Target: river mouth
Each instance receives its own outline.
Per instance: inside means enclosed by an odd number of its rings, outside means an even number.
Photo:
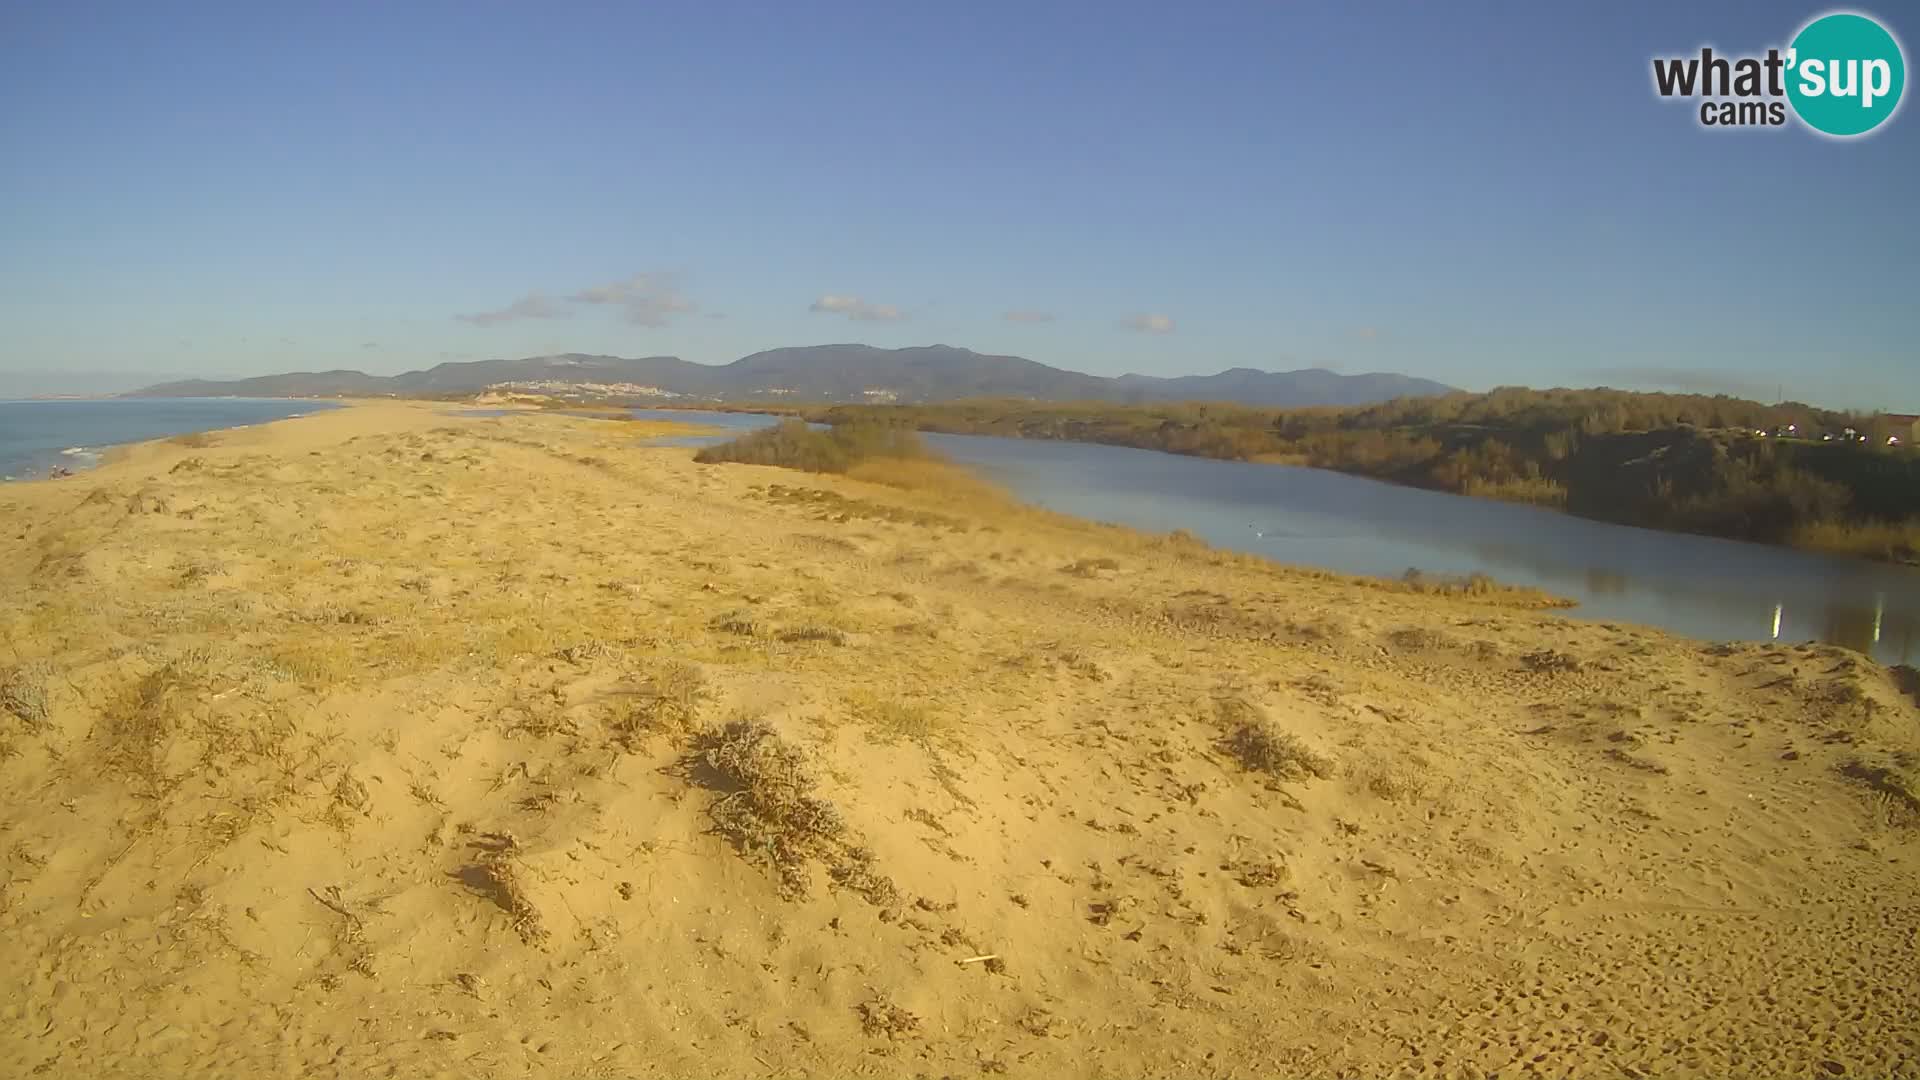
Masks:
[[[1566,615],[1595,621],[1645,624],[1708,641],[1816,641],[1850,648],[1888,664],[1920,663],[1920,569],[1786,548],[1594,521],[1535,507],[1404,487],[1326,470],[1199,458],[1108,445],[928,433],[927,443],[958,464],[974,469],[1027,503],[1074,516],[1160,533],[1183,529],[1216,545],[1285,563],[1364,576],[1398,578],[1411,569],[1446,577],[1489,576],[1506,585],[1528,586],[1576,601]],[[767,415],[636,409],[635,416],[723,426],[729,434],[678,438],[657,445],[703,446],[779,420]]]

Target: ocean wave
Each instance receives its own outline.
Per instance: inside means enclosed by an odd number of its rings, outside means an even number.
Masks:
[[[97,458],[100,452],[83,446],[81,447],[73,447],[65,449],[60,452],[62,456],[76,457]]]

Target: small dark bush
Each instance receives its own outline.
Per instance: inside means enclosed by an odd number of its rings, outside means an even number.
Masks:
[[[43,730],[49,722],[49,711],[47,695],[47,667],[43,664],[31,664],[16,668],[0,676],[0,712],[12,713],[31,733]]]
[[[872,853],[853,838],[836,805],[819,795],[804,753],[761,720],[737,720],[703,735],[694,752],[709,785],[725,792],[709,809],[715,828],[745,856],[768,863],[777,876],[781,893],[791,899],[807,895],[812,861],[824,862],[834,883],[859,894],[877,906],[887,907],[899,902],[894,884],[874,869]]]
[[[843,473],[861,462],[883,458],[920,458],[930,456],[919,436],[910,428],[878,422],[860,421],[844,423],[824,431],[812,429],[800,420],[787,420],[774,427],[758,430],[731,441],[702,449],[694,458],[702,464],[735,463],[771,465],[814,472]]]
[[[1333,759],[1313,749],[1293,734],[1281,730],[1256,706],[1236,697],[1216,702],[1216,719],[1227,732],[1223,741],[1224,748],[1239,760],[1247,769],[1286,779],[1330,778],[1338,771]]]

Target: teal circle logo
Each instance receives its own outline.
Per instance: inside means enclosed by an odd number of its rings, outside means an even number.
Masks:
[[[1890,118],[1898,108],[1904,87],[1904,56],[1897,40],[1874,19],[1851,13],[1833,13],[1817,19],[1805,26],[1792,41],[1787,57],[1787,95],[1796,114],[1811,128],[1830,136],[1848,137],[1866,134]]]

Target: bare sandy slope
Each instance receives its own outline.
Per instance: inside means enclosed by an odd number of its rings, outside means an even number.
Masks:
[[[1920,885],[1910,792],[1919,744],[1913,677],[1833,648],[1701,643],[1278,569],[1183,542],[1059,520],[944,488],[933,494],[749,466],[695,466],[687,450],[638,447],[643,426],[538,414],[483,420],[391,403],[143,448],[90,475],[0,492],[0,1074],[72,1077],[448,1076],[1920,1076]]]

